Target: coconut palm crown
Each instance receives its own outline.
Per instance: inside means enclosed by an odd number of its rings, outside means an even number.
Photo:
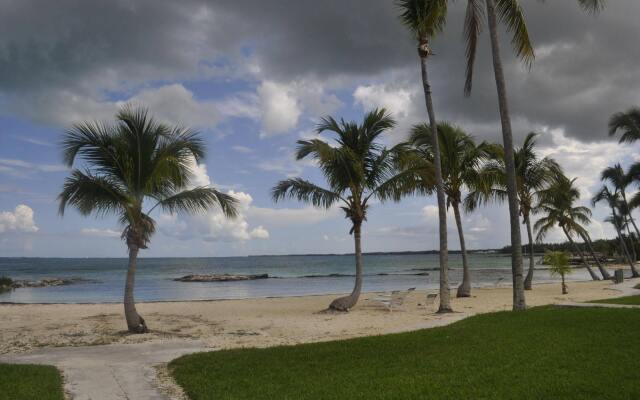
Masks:
[[[547,188],[541,191],[539,195],[540,200],[537,209],[540,214],[544,214],[535,223],[534,228],[537,232],[536,241],[541,242],[548,233],[557,225],[563,232],[573,247],[577,254],[579,254],[583,263],[594,281],[600,279],[591,268],[581,250],[573,240],[574,235],[583,239],[585,243],[590,244],[590,238],[585,226],[591,223],[591,211],[588,207],[580,206],[576,206],[575,203],[580,197],[579,189],[575,185],[576,178],[570,179],[563,175],[559,175],[556,179],[554,183]],[[604,272],[600,264],[599,265],[603,276],[608,276],[608,273]]]
[[[388,149],[379,143],[380,135],[395,126],[395,122],[384,109],[376,109],[366,115],[362,123],[339,121],[330,116],[322,118],[316,129],[317,133],[331,132],[336,143],[330,143],[320,138],[308,140],[299,140],[296,155],[296,159],[312,158],[322,172],[327,182],[326,189],[302,178],[292,178],[280,181],[272,190],[272,196],[275,201],[291,198],[326,209],[339,204],[345,216],[352,224],[350,234],[354,234],[356,262],[356,282],[352,293],[348,296],[338,298],[331,303],[329,309],[345,311],[355,306],[361,293],[362,282],[361,226],[367,218],[367,212],[371,201],[375,199],[382,201],[392,200],[397,202],[406,194],[421,191],[416,181],[417,173],[411,168],[398,173],[396,166],[396,159],[403,145]]]
[[[116,215],[123,226],[122,238],[127,244],[130,259],[125,294],[125,314],[129,330],[133,332],[147,332],[146,322],[136,311],[133,295],[134,275],[138,251],[146,248],[155,230],[155,220],[149,215],[156,207],[168,213],[203,213],[217,205],[227,217],[236,216],[236,199],[211,187],[191,187],[192,163],[201,161],[205,154],[205,146],[197,131],[171,126],[156,121],[149,114],[147,109],[125,105],[117,112],[115,125],[96,122],[85,122],[74,125],[65,135],[62,144],[64,162],[72,168],[79,160],[82,166],[76,166],[65,180],[62,191],[59,195],[59,213],[63,216],[68,206],[76,208],[83,217],[92,214],[99,216]]]
[[[480,170],[485,161],[489,159],[494,146],[484,142],[476,145],[474,138],[455,125],[444,122],[438,124],[438,143],[440,151],[443,182],[443,187],[446,198],[447,207],[452,207],[456,221],[463,260],[463,280],[457,291],[457,297],[469,297],[471,293],[470,272],[467,257],[466,248],[460,213],[460,206],[463,201],[462,192],[483,185],[479,181],[486,175],[480,174]],[[413,127],[409,140],[410,144],[425,161],[427,165],[432,165],[434,161],[433,143],[431,131],[431,127],[427,124],[420,124]]]
[[[640,140],[640,107],[634,107],[624,112],[619,112],[612,115],[609,121],[609,135],[613,136],[620,133],[619,143],[631,143]]]
[[[526,290],[531,290],[535,263],[533,253],[533,242],[531,216],[536,211],[535,206],[541,191],[549,187],[562,172],[560,165],[553,159],[549,157],[540,158],[535,150],[538,134],[531,132],[526,137],[522,147],[514,149],[514,154],[516,177],[516,187],[519,204],[519,212],[528,233],[530,251],[529,258],[530,264],[524,284]],[[479,186],[465,198],[465,206],[470,210],[474,210],[478,205],[494,201],[501,202],[507,199],[506,170],[503,147],[495,144],[494,158],[483,166],[481,173],[485,178],[478,182],[483,183],[489,182],[488,186]]]

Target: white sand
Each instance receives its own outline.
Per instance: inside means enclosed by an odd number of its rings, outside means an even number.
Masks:
[[[127,335],[121,304],[102,304],[0,305],[0,354],[26,351],[38,346],[71,346],[119,343],[158,342],[183,338],[199,339],[212,348],[258,347],[331,340],[412,330],[439,325],[474,314],[511,309],[512,291],[509,286],[491,289],[473,289],[471,298],[451,300],[456,314],[439,315],[435,313],[437,304],[427,308],[418,304],[424,303],[425,292],[416,292],[409,297],[402,311],[390,313],[370,300],[376,295],[368,292],[362,295],[360,303],[349,313],[322,313],[335,295],[236,300],[140,303],[137,310],[145,317],[152,332],[144,335]],[[559,284],[534,285],[534,290],[526,292],[527,305],[535,306],[570,301],[583,301],[621,296],[610,281],[568,283],[570,295],[562,296]]]

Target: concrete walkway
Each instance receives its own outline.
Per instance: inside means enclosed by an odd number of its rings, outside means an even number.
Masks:
[[[155,370],[152,366],[168,362],[185,354],[208,350],[201,341],[174,341],[157,343],[122,344],[76,347],[46,348],[23,354],[0,356],[0,363],[11,363],[46,364],[58,366],[63,372],[65,377],[65,389],[73,400],[165,400],[169,398],[157,390],[155,382]]]
[[[568,307],[591,308],[617,308],[640,309],[640,306],[636,305],[626,305],[620,304],[600,303],[578,302],[564,302],[560,303],[556,303],[555,306],[560,307]],[[635,286],[639,284],[637,279],[629,279],[622,283],[606,289],[618,291],[620,293],[620,297],[624,297],[640,295],[640,289],[636,289]]]

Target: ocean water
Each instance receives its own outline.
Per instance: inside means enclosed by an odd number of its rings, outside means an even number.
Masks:
[[[268,256],[193,258],[139,258],[136,278],[135,297],[138,302],[279,297],[318,294],[347,293],[352,289],[354,281],[354,255],[307,255],[303,256]],[[0,276],[7,276],[14,279],[37,280],[44,278],[80,278],[78,283],[63,286],[39,288],[22,288],[0,293],[0,302],[33,303],[88,303],[121,302],[127,266],[126,258],[0,258]],[[436,289],[438,285],[438,256],[434,254],[395,254],[375,255],[364,255],[364,291],[376,291],[399,290],[415,287],[419,289]],[[498,254],[469,254],[473,286],[479,287],[511,284],[510,257]],[[268,274],[270,279],[228,282],[178,282],[173,279],[190,274]],[[462,280],[462,263],[460,254],[450,254],[450,280],[453,287]],[[557,281],[544,268],[535,272],[535,282]],[[570,276],[571,280],[589,280],[585,270],[578,269]]]

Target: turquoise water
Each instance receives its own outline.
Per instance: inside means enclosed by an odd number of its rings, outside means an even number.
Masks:
[[[138,265],[135,294],[137,301],[162,301],[276,297],[349,292],[353,287],[354,255],[310,255],[306,256],[264,256],[209,258],[140,258]],[[72,285],[41,288],[22,288],[0,294],[0,302],[33,303],[82,303],[121,302],[127,264],[126,258],[0,258],[0,274],[16,279],[36,280],[48,277],[63,278],[81,278],[80,282]],[[364,255],[364,291],[384,291],[416,287],[420,289],[434,289],[438,287],[438,256],[433,254]],[[493,286],[500,280],[500,284],[509,284],[511,280],[510,258],[496,254],[470,254],[473,284],[477,286]],[[189,274],[213,274],[269,274],[269,279],[249,281],[196,283],[177,282],[173,279]],[[462,276],[460,255],[450,254],[450,278],[452,285],[460,283]],[[552,281],[547,270],[538,270],[535,276],[536,281]],[[584,271],[578,270],[571,277],[575,280],[588,279]]]

